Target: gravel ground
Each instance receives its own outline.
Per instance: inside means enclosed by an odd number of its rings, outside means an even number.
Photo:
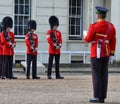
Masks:
[[[17,74],[18,78],[17,80],[11,80],[7,79],[3,80],[0,79],[0,104],[90,104],[89,101],[89,100],[92,96],[93,92],[92,88],[92,84],[91,75],[89,74],[70,74],[72,75],[66,74],[64,75],[65,79],[64,80],[60,80],[53,78],[53,80],[48,80],[45,75],[41,75],[41,79],[39,80],[35,80],[29,79],[31,80],[26,80],[24,75],[22,74]],[[108,93],[108,97],[106,100],[106,104],[120,104],[120,74],[110,74],[109,79]]]

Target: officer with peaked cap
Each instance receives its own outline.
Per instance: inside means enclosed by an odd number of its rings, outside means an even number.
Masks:
[[[15,39],[14,37],[14,33],[10,31],[13,26],[13,21],[11,17],[7,16],[8,17],[4,17],[2,21],[3,30],[1,36],[1,40],[3,47],[2,45],[3,49],[3,53],[2,51],[3,58],[2,73],[2,74],[1,78],[4,79],[5,79],[5,77],[6,75],[6,78],[13,79],[17,79],[17,77],[14,77],[13,74],[12,70],[13,66],[13,61],[14,49],[16,45]]]
[[[36,27],[37,25],[35,20],[29,20],[28,23],[28,32],[25,36],[26,50],[27,48],[26,52],[27,56],[27,63],[26,78],[29,79],[30,79],[30,67],[31,69],[30,65],[31,67],[31,61],[32,63],[32,79],[40,79],[40,77],[37,77],[37,61],[38,47],[38,38],[37,34],[34,33],[36,29]]]
[[[106,16],[106,14],[108,11],[108,9],[103,7],[97,6],[96,5],[97,22],[93,24],[90,24],[87,34],[88,35],[84,38],[85,42],[91,43],[91,58],[92,72],[93,86],[94,94],[94,98],[90,99],[90,102],[95,103],[104,103],[107,96],[107,92],[108,78],[108,65],[109,61],[112,62],[114,57],[116,44],[116,32],[115,28],[113,24],[105,20]]]
[[[61,52],[60,51],[62,44],[62,36],[60,31],[58,30],[57,29],[59,25],[59,21],[57,17],[55,16],[51,16],[49,19],[50,28],[52,29],[48,30],[46,36],[47,36],[47,40],[49,45],[48,54],[49,52],[49,57],[48,62],[49,60],[48,64],[48,68],[47,73],[48,79],[52,79],[52,76],[51,75],[53,62],[54,56],[55,58],[55,65],[56,75],[56,79],[63,79],[65,78],[61,76],[59,70],[60,56]]]
[[[97,6],[95,7],[96,9],[96,14],[102,14],[106,15],[106,14],[109,10],[108,9],[104,7]]]

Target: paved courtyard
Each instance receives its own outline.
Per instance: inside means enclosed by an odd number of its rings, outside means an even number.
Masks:
[[[63,73],[63,74],[65,78],[64,80],[56,80],[53,74],[53,80],[48,80],[45,74],[40,76],[42,78],[39,80],[35,80],[29,79],[31,80],[26,80],[24,75],[22,74],[15,73],[16,76],[18,76],[18,79],[16,80],[7,80],[9,79],[1,80],[0,78],[0,104],[90,104],[89,101],[89,100],[92,96],[92,85],[91,74],[79,74],[81,73],[74,74],[70,73],[66,74]],[[110,75],[109,73],[109,80],[108,93],[108,97],[106,100],[106,104],[120,104],[120,74],[115,73],[111,73]]]

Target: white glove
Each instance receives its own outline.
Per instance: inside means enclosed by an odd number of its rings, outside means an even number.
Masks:
[[[12,43],[8,43],[10,44],[10,48],[15,48],[16,46],[16,45]]]
[[[17,46],[14,44],[11,46],[14,48]]]
[[[36,51],[39,49],[35,48],[35,52]]]
[[[115,57],[111,55],[109,58],[109,62],[112,63],[113,63],[114,58]]]
[[[83,32],[83,37],[84,39],[87,35],[87,31],[85,29]]]

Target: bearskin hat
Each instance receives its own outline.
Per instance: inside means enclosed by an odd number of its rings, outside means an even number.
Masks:
[[[8,17],[4,17],[2,21],[3,30],[6,30],[7,26],[8,27],[12,28],[13,26],[13,21],[11,17],[7,16]]]
[[[28,30],[35,29],[36,30],[37,25],[35,20],[29,20],[28,23]]]
[[[57,17],[55,16],[51,16],[49,19],[49,23],[52,30],[53,26],[59,26],[59,21]]]

